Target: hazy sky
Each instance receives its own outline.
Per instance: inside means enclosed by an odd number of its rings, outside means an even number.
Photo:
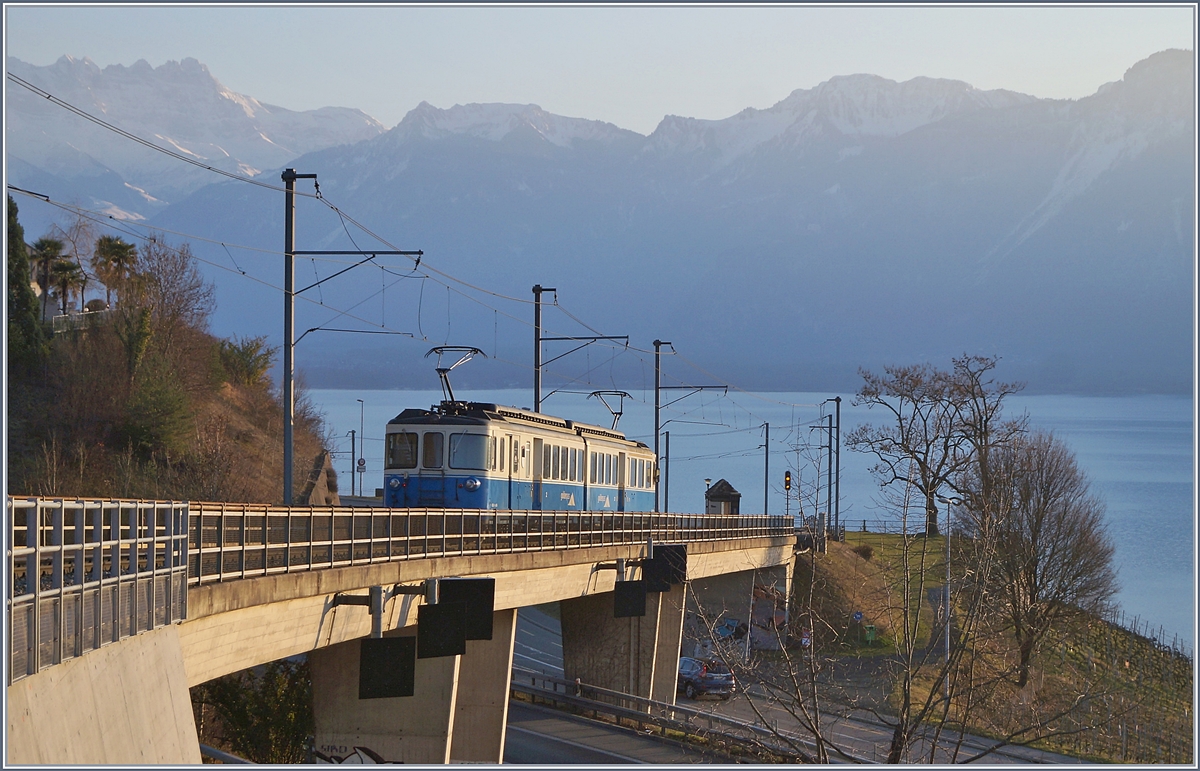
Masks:
[[[1164,48],[1194,48],[1195,16],[1193,6],[1174,5],[1114,7],[929,7],[529,6],[332,7],[310,6],[5,6],[5,53],[36,65],[48,65],[64,54],[91,59],[101,66],[146,60],[153,65],[194,56],[230,89],[292,110],[341,105],[360,108],[391,127],[422,100],[442,108],[469,102],[535,103],[556,114],[604,120],[646,134],[667,114],[712,119],[727,117],[747,107],[767,108],[798,88],[810,88],[836,74],[871,73],[900,81],[919,76],[959,79],[983,89],[1006,88],[1041,97],[1079,98],[1120,77],[1134,63]]]

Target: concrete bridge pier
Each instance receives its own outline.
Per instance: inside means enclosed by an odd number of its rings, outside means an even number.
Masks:
[[[677,669],[681,641],[685,599],[685,585],[674,585],[669,592],[647,594],[645,617],[614,618],[614,593],[606,592],[560,601],[564,672],[567,679],[578,679],[585,683],[674,704]]]
[[[377,756],[388,762],[443,764],[453,762],[502,762],[513,647],[515,638],[516,609],[497,611],[494,615],[492,640],[468,641],[466,655],[417,660],[413,697],[358,699],[360,639],[312,650],[308,655],[312,677],[316,751],[341,759],[357,753]],[[416,627],[409,627],[385,634],[389,636],[415,636]]]
[[[517,609],[507,609],[494,612],[492,640],[468,640],[466,653],[460,662],[450,758],[451,762],[502,764],[506,735],[507,713],[511,683],[512,659],[515,641]]]
[[[753,649],[777,649],[786,630],[785,623],[775,630],[775,622],[786,613],[788,593],[793,569],[791,563],[710,576],[691,582],[684,631],[683,655],[704,657],[706,649],[717,654],[716,647],[726,647],[733,652],[744,653]],[[723,628],[726,623],[731,627],[744,624],[746,635],[736,640]]]

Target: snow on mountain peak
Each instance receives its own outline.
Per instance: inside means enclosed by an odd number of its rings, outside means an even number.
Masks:
[[[786,138],[793,142],[824,131],[826,126],[847,137],[895,137],[959,112],[983,108],[1000,108],[1036,101],[1033,97],[1002,90],[982,91],[960,81],[919,77],[900,83],[876,75],[856,74],[831,78],[810,89],[798,89],[772,107],[763,110],[748,108],[727,119],[707,120],[667,116],[654,131],[647,149],[670,152],[709,151],[718,157],[718,165],[727,163],[766,142]]]
[[[369,139],[382,133],[384,126],[357,109],[335,108],[297,112],[269,105],[230,90],[215,79],[204,63],[190,57],[153,67],[141,58],[131,66],[111,65],[101,69],[89,59],[64,56],[48,67],[31,65],[9,56],[7,70],[90,114],[103,117],[127,131],[235,173],[249,174],[253,170],[278,167],[304,153],[334,145]],[[21,87],[10,87],[6,101],[8,153],[38,167],[55,167],[77,152],[95,159],[136,186],[166,201],[209,181],[204,171],[179,169],[177,164],[76,117]]]
[[[1034,101],[1034,97],[1001,90],[981,91],[962,81],[924,77],[918,77],[899,83],[879,76],[860,74],[831,78],[812,89],[795,91],[775,107],[788,106],[797,111],[815,110],[823,114],[843,135],[895,137],[953,114],[980,108],[1001,108]]]
[[[500,141],[515,131],[523,128],[532,130],[552,144],[562,147],[570,147],[576,140],[593,141],[608,141],[618,136],[634,134],[606,122],[560,116],[547,112],[536,104],[476,103],[441,109],[423,101],[405,116],[395,130],[398,137],[419,136],[430,139],[456,135],[473,137],[491,141]]]

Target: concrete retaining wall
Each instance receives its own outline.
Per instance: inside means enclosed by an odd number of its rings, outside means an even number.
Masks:
[[[201,760],[177,626],[167,626],[105,647],[23,679],[7,689],[8,721],[7,764],[69,765],[198,764]]]

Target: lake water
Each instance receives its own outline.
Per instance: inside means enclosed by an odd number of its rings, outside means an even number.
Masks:
[[[1007,402],[1009,414],[1027,413],[1033,426],[1052,431],[1069,444],[1097,494],[1106,502],[1109,531],[1115,543],[1122,610],[1156,630],[1161,625],[1168,643],[1177,635],[1189,648],[1194,645],[1196,592],[1193,403],[1190,397],[1154,396],[1125,397],[1017,396]],[[771,482],[765,503],[770,514],[796,513],[796,492],[803,493],[803,513],[812,514],[817,463],[823,486],[827,467],[825,416],[833,413],[832,393],[752,393],[732,391],[727,396],[709,390],[684,396],[682,391],[664,392],[662,403],[679,400],[662,410],[663,432],[670,432],[670,461],[664,460],[667,503],[672,511],[702,511],[705,480],[725,479],[742,493],[741,510],[746,514],[763,512],[765,476]],[[366,440],[359,447],[367,465],[362,481],[369,494],[382,484],[383,435],[385,423],[407,407],[427,407],[441,400],[441,391],[402,391],[310,389],[307,396],[324,416],[339,453],[334,460],[343,493],[349,492],[350,430]],[[868,457],[842,449],[840,519],[850,530],[891,518],[879,504]],[[580,394],[559,392],[543,401],[543,412],[610,427],[612,416],[599,400]],[[653,391],[630,391],[619,426],[630,437],[653,445]],[[456,391],[456,398],[531,407],[532,390]],[[850,406],[851,394],[841,394],[841,435],[860,423],[884,420],[880,412]],[[784,499],[783,471],[793,472],[793,498]],[[764,457],[764,422],[770,425],[770,456]]]

